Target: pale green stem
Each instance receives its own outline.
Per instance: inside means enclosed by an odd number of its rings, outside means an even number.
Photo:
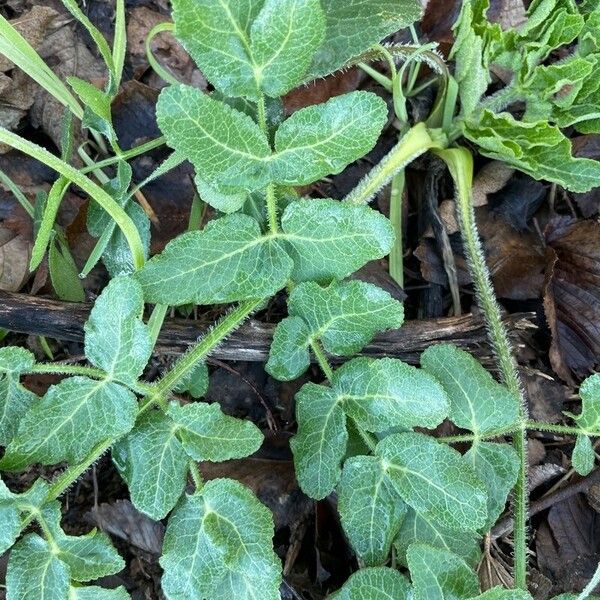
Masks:
[[[440,143],[432,139],[424,123],[419,123],[410,129],[384,159],[375,167],[371,171],[343,201],[358,205],[368,203],[386,185],[391,182],[396,173],[403,169],[416,158],[432,148],[441,147]]]
[[[215,325],[192,349],[180,358],[174,366],[153,388],[156,396],[165,396],[175,388],[179,381],[183,378],[203,359],[230,334],[241,325],[244,320],[264,303],[265,299],[244,301]]]
[[[320,367],[328,381],[332,380],[334,372],[328,361],[327,357],[323,348],[319,340],[315,339],[310,342],[310,346],[313,353]]]
[[[278,211],[276,193],[274,184],[269,184],[266,189],[266,198],[269,226],[271,233],[275,235],[279,232],[278,215]]]
[[[600,564],[599,564],[592,578],[588,584],[577,598],[576,600],[585,600],[592,594],[595,589],[600,583]]]
[[[542,422],[532,421],[528,421],[526,425],[528,429],[568,435],[585,435],[591,437],[600,437],[600,431],[591,431],[576,427],[572,427]]]
[[[405,184],[405,175],[403,170],[393,176],[390,197],[390,220],[394,229],[395,235],[395,241],[389,256],[389,271],[392,278],[397,282],[400,287],[404,287],[403,262],[403,196]]]
[[[101,169],[112,165],[122,160],[128,160],[137,156],[143,154],[163,145],[167,142],[165,136],[152,140],[129,150],[123,151],[120,156],[111,157],[84,168],[80,170],[80,173],[86,174],[96,169]]]
[[[169,307],[168,305],[157,304],[155,305],[148,321],[148,328],[153,348],[156,345],[163,323]]]
[[[365,63],[358,63],[358,67],[361,69],[371,77],[378,83],[387,91],[391,93],[392,91],[392,80],[369,65]]]
[[[189,463],[189,468],[195,488],[195,493],[198,494],[203,489],[204,485],[204,481],[196,462],[191,459]]]
[[[467,260],[477,295],[479,305],[485,316],[488,332],[503,381],[509,390],[520,399],[520,416],[521,426],[513,435],[513,444],[520,458],[520,465],[518,477],[514,490],[514,554],[515,586],[526,590],[527,560],[527,521],[528,499],[526,444],[527,408],[508,335],[502,321],[500,309],[497,303],[476,225],[471,196],[473,172],[473,161],[471,153],[463,147],[445,150],[435,151],[447,164],[457,189],[457,211]]]
[[[98,203],[111,217],[117,224],[122,231],[127,241],[132,254],[134,264],[136,268],[141,268],[145,261],[144,248],[138,230],[129,216],[109,194],[76,169],[58,158],[43,148],[26,140],[0,126],[0,141],[38,160],[65,177],[74,184],[78,186]]]

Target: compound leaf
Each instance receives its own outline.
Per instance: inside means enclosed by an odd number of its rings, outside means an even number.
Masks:
[[[11,549],[6,575],[7,599],[12,600],[26,600],[30,598],[44,598],[44,600],[65,600],[68,596],[70,585],[70,577],[69,568],[52,550],[49,543],[36,534],[27,534]]]
[[[122,386],[105,380],[97,381],[78,376],[67,379],[51,387],[42,399],[34,405],[22,419],[16,436],[9,445],[0,463],[0,468],[7,470],[18,470],[29,464],[38,462],[44,464],[56,464],[62,461],[73,463],[81,462],[98,443],[112,438],[116,439],[133,428],[137,412],[137,403],[133,394]]]
[[[399,530],[408,509],[389,480],[388,475],[377,457],[357,456],[349,459],[345,462],[338,488],[338,509],[343,527],[353,548],[364,563],[369,566],[384,564],[388,558],[392,543]]]
[[[139,510],[155,520],[163,519],[176,504],[185,488],[189,463],[189,459],[175,433],[177,426],[172,420],[161,412],[148,412],[140,418],[131,432],[113,447],[112,453],[113,459],[121,475],[127,483],[132,503]]]
[[[600,186],[600,161],[584,158],[573,158],[571,151],[571,143],[557,128],[543,121],[538,121],[529,123],[518,121],[508,112],[497,114],[485,109],[478,120],[467,120],[464,125],[464,135],[470,140],[477,144],[482,154],[491,158],[502,161],[531,176],[536,179],[544,179],[558,184],[573,192],[586,192],[595,187]]]
[[[472,466],[479,479],[486,485],[488,499],[487,503],[488,511],[487,521],[484,528],[489,528],[495,523],[505,508],[508,495],[517,481],[520,461],[517,453],[510,445],[506,444],[476,441],[464,457]]]
[[[588,475],[593,470],[595,461],[595,454],[590,437],[583,435],[577,435],[576,442],[572,455],[572,464],[577,473],[583,476]]]
[[[407,566],[406,553],[408,548],[414,543],[421,543],[453,553],[459,556],[466,562],[473,567],[478,563],[481,553],[478,535],[471,531],[465,531],[449,530],[433,520],[429,520],[421,515],[411,508],[409,508],[405,517],[402,522],[399,532],[394,542],[394,546],[397,552],[397,557],[401,564]]]
[[[94,530],[84,536],[72,536],[65,534],[60,526],[61,514],[59,502],[53,502],[42,508],[42,517],[52,535],[53,542],[56,546],[55,555],[69,567],[70,579],[81,582],[89,581],[117,573],[125,567],[125,562],[116,551],[105,533]]]
[[[371,92],[358,91],[335,97],[324,103],[299,110],[290,117],[279,127],[275,136],[275,147],[277,151],[270,165],[273,179],[277,183],[289,185],[303,185],[311,183],[327,175],[340,173],[346,166],[368,153],[374,146],[387,120],[387,105],[381,98]]]
[[[200,493],[183,498],[170,516],[163,547],[163,552],[160,563],[164,570],[162,585],[164,593],[169,600],[186,600],[190,598],[202,598],[208,600],[229,600],[233,598],[244,600],[279,600],[279,587],[281,580],[279,560],[272,549],[273,525],[271,513],[254,496],[249,490],[236,481],[224,479],[216,479],[205,484]]]
[[[589,377],[581,384],[579,392],[582,402],[582,412],[578,415],[574,415],[567,413],[583,431],[596,432],[600,431],[600,373]]]
[[[245,457],[257,451],[263,440],[263,436],[260,430],[251,421],[234,418],[223,413],[218,404],[194,403],[183,406],[171,402],[167,412],[176,425],[176,433],[186,453],[196,461],[211,461],[216,462]]]
[[[413,583],[415,600],[465,600],[479,593],[479,583],[476,573],[459,557],[447,551],[431,547],[425,544],[414,544],[408,548],[407,557],[410,572]]]
[[[169,243],[163,252],[150,260],[135,276],[141,284],[146,302],[176,305],[191,303],[206,304],[227,303],[250,298],[261,298],[273,295],[286,284],[292,270],[292,262],[277,240],[264,237],[257,222],[244,214],[233,214],[210,222],[202,231],[192,231],[178,237]]]
[[[288,300],[288,318],[283,320],[276,328],[267,366],[268,373],[282,380],[295,379],[309,367],[309,346],[312,339],[319,339],[328,353],[344,356],[355,354],[371,341],[376,332],[400,327],[403,321],[403,306],[388,293],[374,285],[360,281],[336,282],[324,288],[313,282],[300,283],[292,292]]]
[[[411,24],[419,19],[422,9],[421,4],[416,0],[347,0],[343,2],[336,0],[321,0],[327,20],[327,29],[324,43],[316,54],[306,79],[314,79],[325,76],[342,67],[352,58],[361,54],[380,42],[384,38]]]
[[[92,364],[108,373],[110,377],[119,381],[135,382],[142,373],[151,355],[153,346],[148,328],[141,319],[144,308],[144,300],[141,286],[136,280],[128,277],[117,277],[110,282],[97,299],[84,328],[85,332],[85,355]]]
[[[475,530],[483,527],[487,519],[487,496],[485,486],[465,459],[455,450],[423,434],[410,432],[390,435],[377,445],[376,451],[398,493],[406,503],[428,520],[434,521],[451,530]]]
[[[407,579],[396,570],[386,567],[373,567],[362,569],[356,572],[346,581],[341,589],[331,597],[331,600],[408,600],[412,598],[411,587]]]
[[[494,380],[489,372],[484,369],[470,354],[448,343],[428,347],[421,357],[422,368],[436,378],[443,386],[450,400],[450,419],[459,427],[470,430],[477,435],[504,428],[518,423],[520,406],[518,397],[510,392],[507,388]]]
[[[284,232],[285,245],[294,262],[292,277],[295,281],[315,280],[327,283],[333,279],[342,279],[359,269],[369,261],[381,258],[390,252],[394,239],[394,233],[390,221],[380,213],[367,206],[356,206],[329,199],[310,200],[306,199],[291,203],[284,212],[282,219],[282,228]]]
[[[271,150],[266,136],[251,117],[230,107],[225,103],[212,98],[198,89],[183,85],[166,87],[161,93],[157,105],[157,118],[160,129],[166,137],[168,143],[176,152],[181,153],[194,164],[199,177],[210,185],[217,186],[221,191],[250,192],[266,186],[270,179],[267,157],[271,156]],[[200,31],[195,31],[195,36],[201,36]],[[202,3],[193,2],[198,6]],[[243,1],[238,4],[248,4]]]

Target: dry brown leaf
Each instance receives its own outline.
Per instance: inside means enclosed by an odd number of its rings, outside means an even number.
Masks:
[[[16,234],[11,230],[4,227],[0,227],[0,290],[15,292],[20,290],[29,277],[29,263],[32,245],[24,236]]]
[[[514,173],[514,169],[502,162],[498,161],[493,161],[486,164],[477,174],[474,178],[472,192],[473,204],[476,208],[487,204],[487,195],[500,191],[508,182],[511,177]]]
[[[557,217],[550,222],[545,233],[547,244],[547,282],[545,290],[544,304],[547,320],[552,333],[552,342],[550,350],[550,361],[555,372],[565,381],[572,382],[572,372],[582,378],[600,366],[600,223],[593,220],[576,220],[569,217]]]

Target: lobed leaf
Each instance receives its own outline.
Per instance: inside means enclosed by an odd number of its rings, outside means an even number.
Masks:
[[[24,348],[14,347],[10,346],[6,347],[0,348],[0,373],[7,373],[17,375],[30,370],[36,363],[35,357],[32,352]]]
[[[463,560],[449,552],[431,547],[425,544],[413,544],[407,550],[407,558],[413,584],[415,600],[463,600],[479,594],[479,582],[476,574]]]
[[[324,288],[313,282],[302,283],[293,290],[288,299],[288,318],[283,320],[276,328],[267,366],[267,372],[281,380],[292,380],[302,374],[309,366],[309,346],[312,340],[319,339],[328,353],[344,356],[355,354],[371,341],[376,332],[400,327],[403,321],[403,306],[388,293],[374,285],[360,281],[332,282],[328,287]]]
[[[279,587],[281,580],[279,560],[272,550],[273,523],[271,514],[253,495],[247,488],[232,480],[218,479],[207,482],[200,492],[193,496],[185,496],[170,516],[163,547],[163,554],[159,562],[164,570],[162,588],[168,600],[186,600],[190,598],[204,598],[208,600],[229,600],[233,598],[241,600],[279,600]]]
[[[470,430],[476,435],[484,434],[496,430],[517,425],[519,420],[520,400],[505,387],[494,380],[489,372],[481,366],[479,362],[466,352],[448,344],[440,344],[427,348],[421,356],[422,368],[436,378],[443,386],[450,401],[450,419],[459,427]]]
[[[181,379],[175,390],[177,393],[189,393],[193,398],[197,399],[205,396],[209,386],[209,377],[208,368],[205,362],[199,362],[196,366]]]
[[[346,581],[341,589],[331,596],[331,600],[409,600],[412,596],[411,587],[407,579],[396,570],[386,567],[363,568],[356,572]]]
[[[135,279],[127,277],[113,278],[97,299],[84,328],[85,334],[85,357],[95,366],[103,370],[113,379],[126,382],[135,382],[141,375],[152,353],[153,346],[148,328],[143,322],[144,299],[141,286]]]
[[[357,91],[333,98],[322,104],[298,110],[279,127],[275,136],[275,148],[277,152],[274,156],[270,166],[273,180],[280,184],[289,185],[303,185],[311,183],[327,175],[340,173],[345,167],[366,154],[373,148],[387,120],[388,107],[382,99],[370,92]]]
[[[182,235],[170,242],[162,253],[149,261],[135,276],[141,284],[146,302],[174,305],[227,303],[245,299],[267,297],[273,295],[286,284],[292,269],[292,261],[283,250],[279,241],[262,235],[258,223],[252,218],[242,214],[233,214],[210,222],[202,231],[193,231]]]
[[[38,396],[23,386],[19,380],[19,375],[12,372],[7,372],[0,376],[0,446],[7,446],[13,439],[17,431],[20,422],[24,414],[39,400]]]
[[[388,475],[379,459],[371,456],[357,456],[349,459],[345,462],[338,488],[338,508],[343,528],[353,548],[361,560],[369,567],[386,563],[394,539],[398,533],[407,511],[406,506],[390,481]]]
[[[485,525],[487,517],[487,495],[485,486],[465,459],[455,450],[444,444],[440,444],[431,437],[418,433],[402,433],[388,436],[378,444],[376,452],[398,493],[406,503],[428,520],[434,521],[451,530],[465,531],[479,529]]]
[[[108,439],[116,439],[133,428],[138,409],[136,399],[130,391],[120,385],[105,380],[97,381],[78,376],[61,381],[58,385],[51,386],[45,396],[26,413],[20,422],[17,434],[7,448],[4,456],[0,462],[0,470],[19,470],[30,464],[38,462],[42,464],[56,464],[62,461],[73,463],[81,462],[97,444]]]
[[[578,415],[574,415],[567,413],[576,423],[582,430],[591,432],[600,430],[600,374],[594,374],[586,379],[580,386],[579,394],[582,402],[582,412]]]
[[[359,425],[368,431],[381,432],[394,427],[409,428],[416,426],[436,427],[447,415],[447,399],[443,390],[436,381],[424,372],[395,359],[379,359],[358,358],[347,363],[336,371],[329,387],[309,383],[303,386],[296,397],[296,415],[298,423],[298,432],[291,441],[298,480],[305,494],[320,500],[332,491],[340,477],[340,464],[345,453],[348,436],[346,428],[346,414],[356,420]]]

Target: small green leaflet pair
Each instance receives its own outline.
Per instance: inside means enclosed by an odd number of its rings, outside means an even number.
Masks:
[[[183,494],[191,461],[219,461],[244,457],[258,450],[264,436],[254,424],[222,414],[218,406],[195,402],[182,406],[174,402],[156,401],[152,387],[139,381],[153,349],[147,326],[141,320],[144,304],[140,285],[131,277],[117,277],[110,282],[98,299],[85,326],[85,354],[94,368],[83,370],[91,376],[79,375],[61,380],[40,399],[23,387],[19,380],[22,375],[44,369],[26,349],[8,347],[0,349],[0,434],[7,449],[0,463],[1,470],[21,470],[32,463],[55,464],[65,460],[70,466],[84,461],[100,445],[114,443],[113,458],[128,485],[135,507],[156,519],[164,518],[172,509],[162,561],[165,572],[163,587],[168,598],[215,597],[230,584],[232,597],[238,589],[254,590],[265,587],[273,598],[280,581],[280,564],[272,549],[273,524],[270,514],[249,491],[235,481],[222,479],[209,482],[193,496]],[[28,533],[12,548],[7,578],[9,600],[20,598],[34,588],[41,596],[67,600],[75,598],[128,598],[126,591],[79,587],[80,583],[120,571],[125,565],[103,534],[93,533],[80,538],[67,536],[60,530],[60,507],[40,479],[27,494],[14,495],[0,482],[0,552],[7,550],[19,536],[25,522],[36,519],[43,535]],[[179,385],[200,395],[206,390],[206,366],[198,366],[189,381],[182,381]],[[193,574],[197,581],[182,582],[186,562],[196,564]],[[187,530],[190,518],[198,527]],[[262,560],[258,577],[253,569]],[[186,529],[186,537],[177,533],[182,526]],[[249,525],[248,514],[257,515]],[[190,535],[197,540],[187,545]]]
[[[536,178],[555,182],[573,191],[583,192],[600,185],[600,162],[571,156],[571,143],[559,129],[572,126],[582,133],[600,132],[600,45],[600,7],[594,2],[579,6],[574,0],[536,0],[529,5],[527,23],[521,28],[502,31],[499,25],[490,23],[487,18],[488,0],[469,0],[463,4],[461,16],[455,25],[456,39],[451,56],[456,62],[455,76],[458,83],[462,109],[459,124],[463,135],[478,145],[482,154],[503,161]],[[508,82],[505,88],[482,100],[489,85],[491,68],[507,73]],[[547,59],[553,51],[572,46],[572,54],[555,63],[547,64]],[[517,121],[506,109],[516,102],[525,102],[526,109],[522,119]]]

